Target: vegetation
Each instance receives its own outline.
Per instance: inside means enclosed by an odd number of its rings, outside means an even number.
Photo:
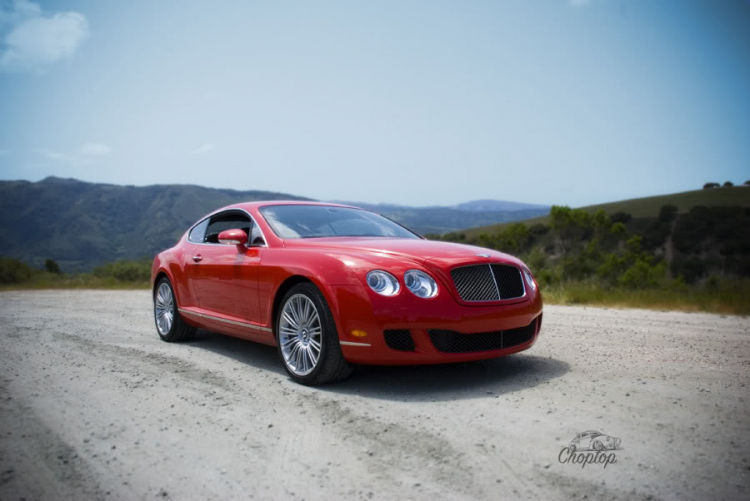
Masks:
[[[78,273],[66,274],[61,272],[48,262],[55,262],[49,259],[45,263],[45,269],[39,269],[33,268],[15,259],[0,258],[0,290],[35,289],[132,289],[149,288],[151,264],[150,260],[130,261],[119,261],[107,264],[96,268],[93,273]]]
[[[468,232],[450,233],[442,236],[430,235],[434,239],[473,244],[517,255],[527,263],[543,288],[547,299],[554,302],[633,306],[725,312],[744,314],[750,313],[750,218],[750,209],[743,207],[694,207],[686,213],[680,214],[678,205],[666,204],[659,209],[655,217],[637,218],[620,211],[611,216],[601,209],[592,213],[586,210],[553,205],[546,224],[538,222],[514,223],[474,236]]]
[[[733,207],[750,207],[750,189],[744,186],[739,186],[715,189],[703,189],[673,194],[633,199],[584,207],[579,209],[591,214],[601,210],[610,215],[613,220],[616,213],[625,213],[636,219],[656,217],[663,206],[668,205],[677,206],[679,214],[685,213],[697,206],[712,207],[716,206]],[[503,223],[494,225],[467,229],[463,231],[468,239],[472,239],[483,233],[494,233],[508,223]],[[549,217],[545,216],[523,221],[528,225],[540,223],[549,225]]]

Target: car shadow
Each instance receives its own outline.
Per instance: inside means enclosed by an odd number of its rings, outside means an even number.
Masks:
[[[567,362],[551,358],[522,353],[500,358],[479,361],[434,365],[406,366],[358,366],[351,378],[336,384],[321,386],[322,390],[341,393],[354,394],[376,399],[406,401],[440,401],[464,399],[490,398],[531,388],[563,375],[571,369]]]
[[[349,379],[336,383],[315,387],[326,392],[358,395],[369,398],[399,401],[441,401],[477,398],[492,398],[534,387],[566,374],[571,368],[567,362],[553,358],[534,355],[533,351],[490,360],[433,365],[397,366],[357,366]],[[199,329],[197,336],[189,344],[233,359],[242,363],[288,377],[277,354],[276,348]]]
[[[201,329],[199,329],[193,339],[187,342],[192,346],[216,353],[253,367],[287,376],[279,358],[276,347],[266,345]]]

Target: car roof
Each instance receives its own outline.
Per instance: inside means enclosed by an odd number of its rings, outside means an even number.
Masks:
[[[258,208],[266,206],[283,205],[302,205],[325,206],[361,209],[358,207],[334,203],[311,201],[289,200],[268,200],[266,201],[255,201],[233,204],[222,208],[218,211],[234,208],[236,208],[248,210],[252,208]]]

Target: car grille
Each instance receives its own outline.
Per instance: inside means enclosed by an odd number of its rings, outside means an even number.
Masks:
[[[536,330],[537,320],[535,319],[528,326],[501,331],[496,331],[465,334],[449,330],[427,330],[433,344],[437,350],[446,353],[462,353],[487,351],[508,348],[526,343],[532,340]]]
[[[514,266],[501,264],[480,264],[458,267],[451,270],[451,276],[460,298],[465,301],[496,301],[524,297],[525,289],[520,270]]]
[[[413,339],[409,330],[384,330],[384,337],[387,345],[392,349],[400,351],[415,351],[415,345]]]

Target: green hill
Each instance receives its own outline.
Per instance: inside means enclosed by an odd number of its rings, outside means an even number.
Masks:
[[[632,199],[583,207],[579,209],[591,214],[603,210],[610,215],[620,212],[628,213],[634,218],[642,218],[657,217],[662,206],[673,205],[678,208],[678,213],[687,213],[692,207],[699,206],[715,207],[720,206],[731,206],[750,207],[750,186],[736,186],[723,188],[704,189],[672,194]],[[493,225],[471,228],[462,231],[469,239],[476,238],[483,233],[494,233],[509,223],[502,223]],[[544,216],[522,221],[530,226],[538,223],[547,224],[550,216]]]
[[[275,192],[214,189],[190,185],[155,185],[142,187],[87,183],[76,180],[51,177],[39,182],[17,181],[0,181],[0,233],[4,236],[2,256],[16,258],[38,268],[42,267],[45,259],[55,259],[64,271],[86,271],[102,263],[123,259],[138,259],[155,255],[159,251],[172,246],[189,226],[203,215],[223,206],[244,201],[281,199],[306,200],[301,197]]]

